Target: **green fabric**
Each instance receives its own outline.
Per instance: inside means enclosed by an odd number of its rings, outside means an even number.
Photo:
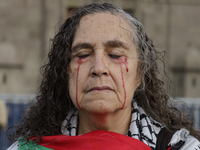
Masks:
[[[52,149],[44,147],[44,146],[39,145],[36,143],[30,140],[28,142],[23,138],[22,138],[18,141],[19,145],[18,150],[52,150]]]

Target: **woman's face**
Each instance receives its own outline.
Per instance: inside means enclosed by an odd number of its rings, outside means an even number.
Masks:
[[[99,13],[85,16],[81,19],[75,35],[75,37],[72,46],[72,58],[68,68],[69,78],[69,90],[70,96],[74,104],[78,109],[85,110],[91,113],[95,113],[100,114],[111,113],[120,110],[131,108],[131,101],[133,97],[134,92],[140,83],[137,73],[138,61],[136,49],[135,45],[133,43],[133,34],[132,30],[130,26],[123,18],[107,13]]]

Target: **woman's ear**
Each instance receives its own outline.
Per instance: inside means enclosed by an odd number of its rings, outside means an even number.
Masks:
[[[142,78],[143,74],[141,67],[141,65],[139,62],[137,70],[136,83],[135,81],[136,85],[136,89],[139,87],[142,82]]]
[[[136,81],[136,85],[135,89],[136,89],[141,85],[142,81],[141,76],[137,76]]]

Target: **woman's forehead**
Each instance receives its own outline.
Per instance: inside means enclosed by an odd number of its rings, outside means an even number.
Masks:
[[[115,38],[124,39],[124,42],[126,42],[130,40],[131,44],[133,41],[133,34],[132,29],[130,25],[126,20],[119,16],[110,14],[111,13],[96,13],[98,14],[93,14],[87,15],[82,18],[81,19],[78,27],[75,34],[74,41],[76,44],[76,41],[89,40],[94,36],[94,38],[100,38],[105,36],[105,38],[108,38],[112,36],[113,39]],[[100,37],[95,37],[98,35]],[[111,40],[113,40],[112,39],[108,39]]]
[[[120,16],[122,15],[115,15],[108,13],[104,12],[106,13],[100,13],[90,14],[82,17],[80,21],[79,26],[82,25],[80,26],[86,25],[93,26],[91,25],[96,25],[97,22],[98,24],[98,26],[105,26],[110,25],[120,27],[130,28],[130,26],[128,22],[122,17]]]

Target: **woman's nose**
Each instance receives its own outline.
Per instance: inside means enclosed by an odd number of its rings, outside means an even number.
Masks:
[[[95,55],[91,70],[91,75],[93,76],[97,76],[99,77],[103,75],[107,76],[109,73],[107,61],[105,57],[106,56],[98,56],[100,55],[96,56]]]

